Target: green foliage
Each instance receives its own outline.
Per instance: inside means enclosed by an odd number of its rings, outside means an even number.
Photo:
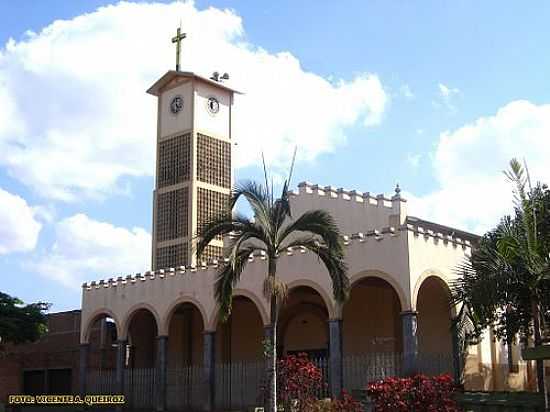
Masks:
[[[25,304],[20,300],[7,294],[0,292],[0,347],[8,343],[15,344],[33,342],[37,340],[47,331],[45,311],[49,310],[50,304],[41,302],[29,304]]]
[[[514,186],[515,212],[514,216],[505,216],[497,227],[484,235],[470,257],[457,268],[459,277],[452,287],[452,303],[460,305],[459,321],[464,332],[463,338],[466,343],[476,343],[481,337],[483,330],[492,327],[497,338],[507,342],[514,342],[517,335],[524,337],[536,335],[537,324],[541,322],[542,330],[550,319],[550,194],[547,185],[538,184],[532,188],[527,171],[514,158],[510,163],[510,169],[504,173]]]

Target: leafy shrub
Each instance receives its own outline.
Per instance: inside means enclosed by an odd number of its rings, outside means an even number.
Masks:
[[[326,386],[321,369],[308,359],[307,354],[301,353],[297,355],[289,355],[278,360],[277,365],[277,374],[278,406],[286,411],[293,412],[361,412],[361,407],[360,403],[354,400],[347,392],[343,391],[340,399],[325,399],[319,400],[318,395]],[[262,388],[262,397],[264,400],[267,393],[267,387]]]
[[[343,391],[340,399],[330,399],[316,400],[308,404],[306,410],[308,412],[362,412],[362,407],[360,403],[352,398],[346,391]]]
[[[283,406],[286,411],[304,411],[317,399],[317,395],[324,386],[323,378],[321,370],[314,363],[310,361],[306,353],[301,353],[297,355],[290,355],[278,360],[277,382],[278,388],[278,402]]]
[[[373,403],[375,412],[395,411],[400,412],[458,412],[460,410],[453,399],[453,395],[456,388],[452,378],[448,374],[431,377],[420,375],[404,378],[391,377],[377,382],[370,383],[367,388],[367,392]]]

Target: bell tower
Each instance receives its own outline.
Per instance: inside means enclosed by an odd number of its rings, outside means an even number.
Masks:
[[[209,79],[190,72],[169,71],[146,91],[158,98],[157,113],[156,178],[153,200],[152,270],[196,264],[195,245],[201,226],[222,211],[227,205],[232,185],[231,146],[232,109],[234,94],[239,92],[224,85],[218,75]],[[203,255],[203,261],[222,256],[223,239],[214,239]]]

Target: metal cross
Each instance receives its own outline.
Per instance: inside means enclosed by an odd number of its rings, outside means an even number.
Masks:
[[[172,43],[176,43],[176,71],[179,71],[180,67],[180,56],[181,40],[185,39],[186,37],[186,33],[181,33],[181,27],[178,27],[177,31],[176,36],[172,38]]]

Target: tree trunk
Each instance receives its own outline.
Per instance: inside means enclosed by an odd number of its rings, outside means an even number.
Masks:
[[[277,335],[278,313],[278,304],[276,290],[270,290],[270,312],[271,336],[269,350],[268,371],[268,391],[267,412],[277,412]],[[277,262],[275,256],[268,259],[268,278],[274,281],[275,279]]]
[[[550,411],[549,401],[545,381],[544,360],[538,359],[536,362],[537,378],[537,382],[538,392],[543,394],[545,402],[545,410]],[[531,305],[532,303],[532,310],[534,329],[534,343],[535,347],[540,346],[542,343],[540,325],[540,314],[538,305],[535,299],[533,299]]]
[[[278,318],[277,297],[272,295],[271,300],[271,314],[271,340],[269,366],[269,393],[268,412],[277,412],[277,328]]]

